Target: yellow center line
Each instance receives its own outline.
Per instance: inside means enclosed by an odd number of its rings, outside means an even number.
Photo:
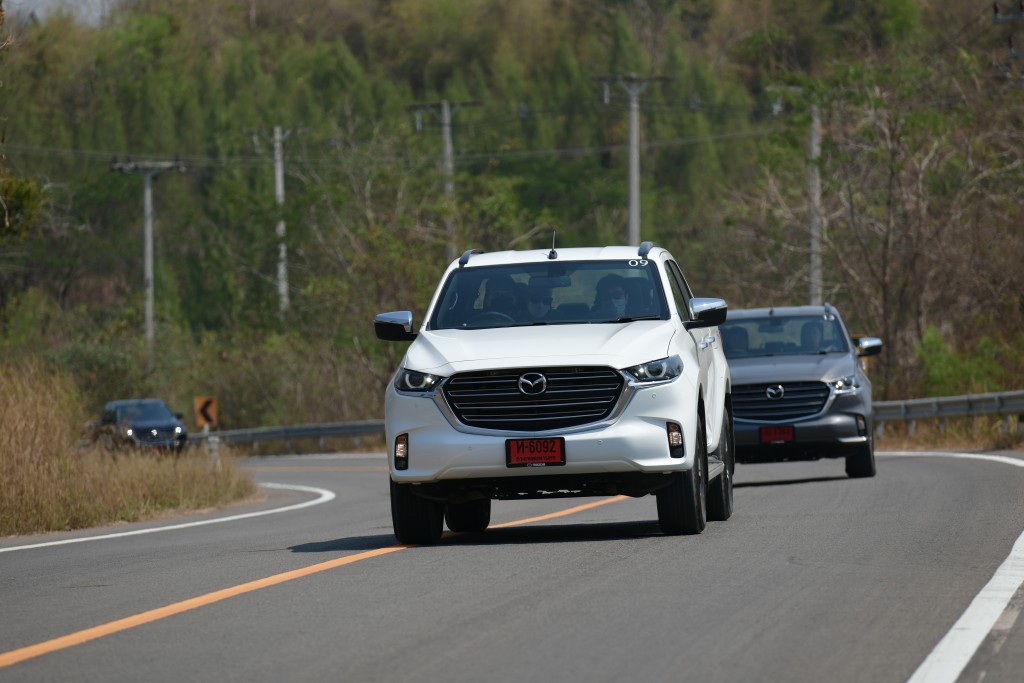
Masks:
[[[289,571],[209,593],[39,643],[0,654],[0,669],[40,656],[76,646],[84,643],[192,610],[247,593],[358,562],[393,553],[414,546],[406,545],[395,545],[368,551]],[[624,495],[573,507],[557,512],[491,526],[487,528],[501,528],[548,520],[569,515],[625,499]]]
[[[616,496],[611,498],[603,499],[564,510],[535,517],[499,524],[489,526],[488,529],[495,529],[521,525],[553,519],[577,513],[611,503],[626,500],[627,496]]]

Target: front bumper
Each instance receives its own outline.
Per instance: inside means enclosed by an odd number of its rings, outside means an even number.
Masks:
[[[831,411],[809,419],[784,423],[752,421],[735,418],[734,423],[737,462],[772,462],[794,460],[814,460],[822,458],[838,458],[847,456],[869,441],[871,430],[870,416],[863,413]],[[762,427],[774,427],[793,426],[793,440],[787,443],[775,444],[762,443],[761,434]]]
[[[187,443],[187,435],[180,435],[172,438],[161,438],[141,439],[135,436],[129,437],[135,447],[142,449],[165,450],[171,450],[180,451],[184,449]]]
[[[689,379],[683,376],[671,382],[650,386],[635,386],[624,392],[620,405],[605,422],[560,430],[529,432],[471,429],[454,419],[439,396],[411,396],[399,393],[390,385],[385,400],[386,428],[391,478],[398,483],[433,483],[451,480],[506,480],[501,488],[515,490],[513,479],[530,480],[546,477],[555,477],[559,488],[586,486],[588,481],[612,481],[620,473],[654,474],[689,470],[693,463],[693,446],[696,436],[696,391]],[[540,467],[510,468],[506,465],[506,439],[564,436],[566,456],[566,465]],[[671,421],[681,426],[684,440],[683,457],[671,457],[666,426]],[[395,469],[394,452],[395,438],[403,434],[408,435],[408,469]]]

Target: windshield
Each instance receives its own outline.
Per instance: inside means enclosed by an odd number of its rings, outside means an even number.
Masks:
[[[845,334],[837,316],[769,316],[761,318],[743,318],[727,321],[720,326],[726,356],[730,359],[748,357],[789,355],[825,354],[835,352],[849,352],[849,347]]]
[[[117,416],[118,422],[154,421],[171,420],[173,417],[168,407],[163,402],[141,402],[119,407],[117,409]]]
[[[669,319],[668,311],[655,264],[648,261],[611,261],[544,263],[462,268],[453,271],[444,286],[429,324],[430,330],[471,329],[549,324],[627,322],[639,319]]]

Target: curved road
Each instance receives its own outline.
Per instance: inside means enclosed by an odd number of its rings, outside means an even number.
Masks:
[[[251,458],[244,463],[267,488],[265,501],[208,514],[71,533],[0,539],[0,682],[13,681],[620,681],[979,681],[1018,681],[1024,666],[1024,629],[1015,621],[1023,601],[1024,551],[1013,547],[1024,531],[1024,454],[1003,454],[990,459],[890,454],[879,458],[877,478],[847,480],[840,461],[738,466],[735,516],[695,537],[665,537],[658,531],[654,499],[595,498],[495,503],[491,529],[483,535],[448,535],[438,547],[399,546],[391,534],[386,468],[382,454]]]

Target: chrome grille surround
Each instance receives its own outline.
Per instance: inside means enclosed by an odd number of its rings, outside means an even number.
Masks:
[[[508,368],[457,373],[444,381],[440,392],[451,416],[465,427],[495,431],[524,431],[533,432],[573,428],[602,422],[610,418],[624,393],[625,379],[619,371],[604,365]],[[541,374],[546,380],[546,390],[537,395],[525,395],[519,388],[521,376]]]
[[[810,382],[780,382],[739,385],[732,386],[732,402],[735,419],[763,422],[788,422],[815,417],[827,409],[832,395],[829,387],[825,382],[812,381]],[[768,390],[780,386],[785,390],[782,399],[772,400],[768,398]]]

